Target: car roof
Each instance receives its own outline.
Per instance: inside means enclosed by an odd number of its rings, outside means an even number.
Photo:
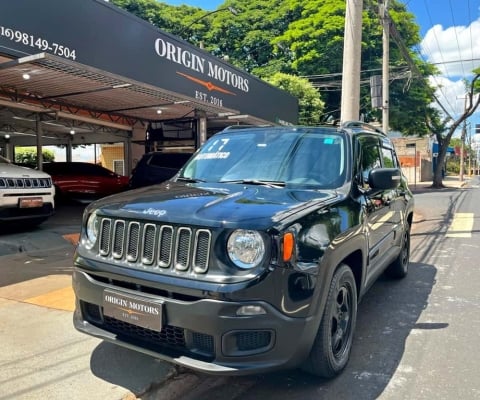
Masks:
[[[263,131],[267,130],[274,131],[289,131],[296,130],[304,132],[309,131],[313,132],[318,131],[333,131],[337,132],[341,131],[350,133],[351,134],[355,134],[367,132],[375,135],[387,136],[382,130],[370,124],[359,121],[349,121],[339,124],[327,124],[311,126],[294,125],[282,126],[273,126],[269,125],[265,126],[237,125],[227,127],[221,132],[239,131],[243,131],[247,130],[252,131]]]

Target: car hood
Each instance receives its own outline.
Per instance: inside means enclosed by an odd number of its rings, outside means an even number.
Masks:
[[[5,164],[1,163],[0,166],[0,177],[5,178],[48,178],[51,176],[44,172],[25,167],[19,166],[12,164]]]
[[[148,220],[182,224],[218,227],[234,227],[241,226],[248,229],[263,229],[287,222],[292,217],[298,218],[302,212],[306,214],[339,196],[335,191],[297,190],[282,188],[274,188],[262,186],[237,184],[189,184],[174,182],[169,182],[162,184],[125,192],[121,194],[107,197],[91,204],[88,210],[99,209],[101,214],[123,218]]]

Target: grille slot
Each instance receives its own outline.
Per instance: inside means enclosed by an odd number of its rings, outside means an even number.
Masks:
[[[123,257],[123,251],[124,247],[123,247],[125,231],[125,222],[123,221],[116,221],[114,225],[113,249],[113,254],[114,258],[118,259],[122,257]]]
[[[173,249],[172,244],[173,246],[173,227],[169,226],[162,226],[160,231],[159,246],[159,254],[158,261],[160,267],[169,267],[171,262],[171,257]]]
[[[138,257],[138,250],[140,235],[140,223],[133,222],[129,224],[127,240],[127,260],[131,262],[135,262]]]
[[[110,251],[110,247],[111,229],[112,221],[108,219],[103,219],[101,225],[100,234],[101,232],[100,239],[100,254],[103,255],[108,255]]]
[[[202,274],[206,273],[208,269],[212,236],[210,231],[206,229],[197,229],[183,226],[177,227],[151,223],[141,223],[136,221],[114,220],[110,218],[103,218],[100,225],[99,240],[99,255],[103,257],[111,257],[137,267],[154,269],[158,267],[166,271]]]
[[[19,189],[19,188],[23,189],[38,188],[48,188],[52,187],[52,183],[51,178],[16,178],[2,177],[0,180],[0,188]]]
[[[143,240],[142,263],[144,264],[151,265],[154,260],[155,239],[156,231],[156,226],[152,224],[146,224],[144,227]]]
[[[191,241],[192,233],[190,229],[185,227],[180,227],[177,232],[176,248],[175,257],[175,269],[182,271],[187,270],[189,266],[189,262],[190,246]]]

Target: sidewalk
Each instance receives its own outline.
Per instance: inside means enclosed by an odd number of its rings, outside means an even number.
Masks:
[[[432,188],[432,181],[409,182],[409,186],[413,193],[417,194],[425,192],[429,190],[442,190],[454,188],[459,188],[464,187],[473,178],[469,176],[464,176],[463,181],[460,181],[460,177],[457,175],[447,175],[443,180],[443,185],[446,187],[441,189],[436,189]]]

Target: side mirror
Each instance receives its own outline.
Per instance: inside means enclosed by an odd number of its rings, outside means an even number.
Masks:
[[[396,168],[378,168],[370,171],[368,181],[370,188],[376,190],[386,190],[393,189],[397,188],[400,184],[401,180],[401,173],[400,169]]]

